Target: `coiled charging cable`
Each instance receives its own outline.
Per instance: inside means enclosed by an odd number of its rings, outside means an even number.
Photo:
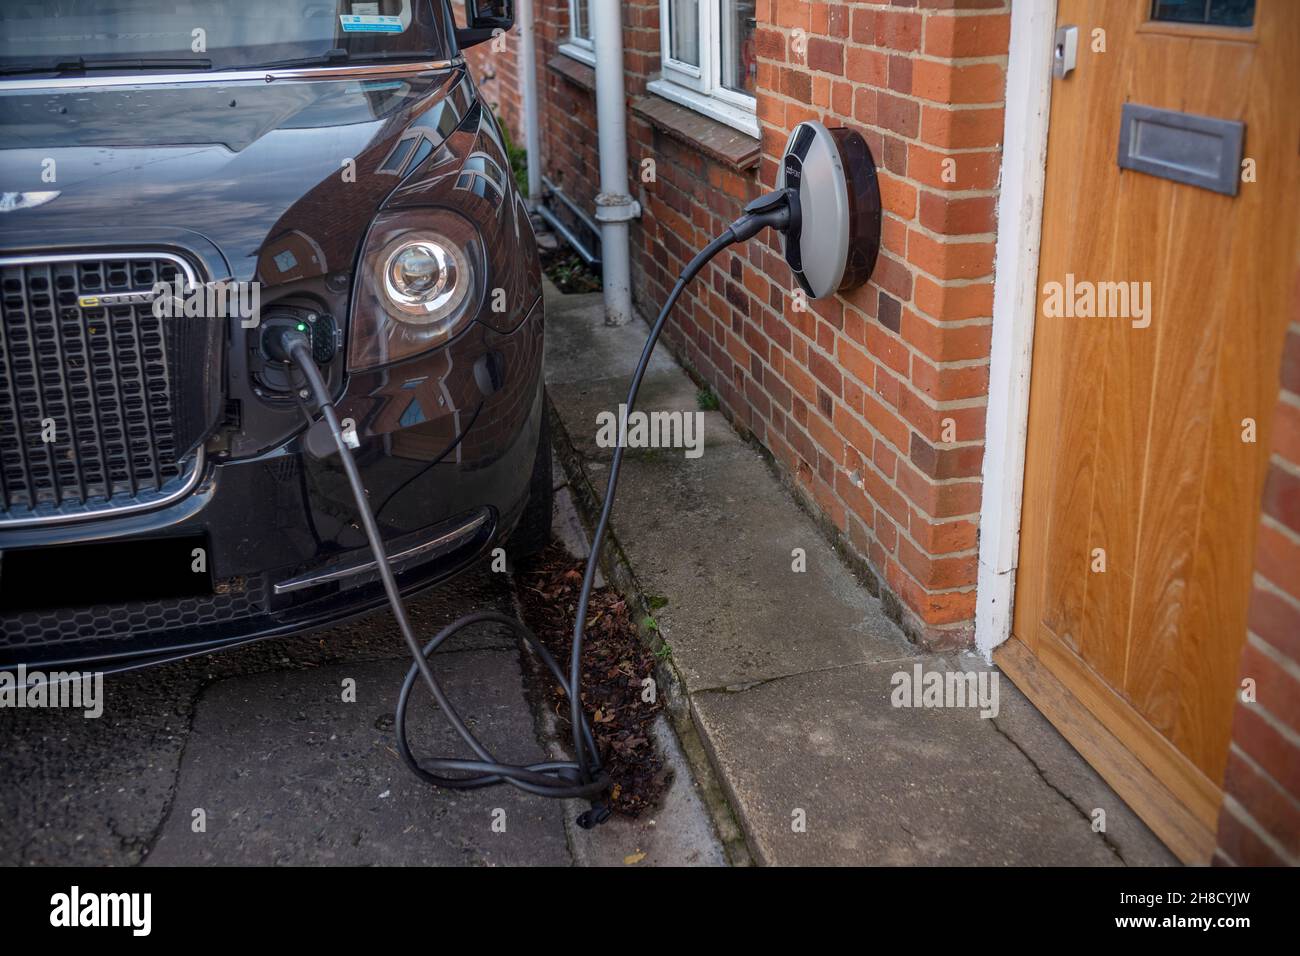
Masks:
[[[436,786],[468,790],[503,783],[544,797],[589,799],[592,807],[578,818],[578,824],[588,829],[608,818],[611,812],[603,797],[610,784],[581,704],[581,658],[587,610],[604,537],[614,501],[625,445],[618,441],[613,455],[606,493],[588,557],[576,612],[568,676],[532,631],[514,617],[493,611],[478,611],[462,617],[443,628],[422,647],[413,630],[353,456],[347,444],[329,390],[315,362],[308,336],[291,325],[268,329],[262,343],[269,358],[295,364],[303,374],[336,445],[394,617],[414,660],[401,689],[396,715],[396,732],[400,756],[415,775]],[[446,641],[465,628],[482,623],[503,624],[533,649],[569,698],[574,760],[515,765],[498,762],[459,716],[429,665],[429,657]],[[743,242],[768,226],[784,232],[800,215],[792,189],[767,194],[746,206],[745,214],[701,250],[683,270],[653,324],[630,384],[625,406],[631,411],[665,320],[685,287],[718,252],[734,243]],[[476,755],[477,760],[440,757],[416,759],[408,744],[406,714],[416,679],[421,679],[451,725]]]

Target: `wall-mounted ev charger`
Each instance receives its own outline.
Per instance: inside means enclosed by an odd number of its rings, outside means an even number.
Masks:
[[[792,131],[786,145],[778,175],[778,189],[790,191],[790,205],[795,212],[790,227],[783,232],[785,256],[798,283],[810,297],[818,298],[860,286],[868,280],[878,256],[881,227],[881,200],[875,164],[863,136],[846,128],[829,129],[815,120],[799,123]]]
[[[581,659],[588,605],[615,496],[624,450],[622,443],[615,448],[605,497],[593,540],[578,601],[568,676],[523,623],[496,612],[473,612],[448,625],[422,647],[410,623],[351,452],[341,429],[331,396],[314,358],[311,338],[295,323],[270,324],[261,335],[261,351],[271,361],[300,368],[337,448],[396,621],[414,660],[399,697],[396,724],[399,751],[411,771],[435,786],[466,789],[504,783],[546,797],[590,799],[592,806],[577,819],[587,829],[607,819],[609,779],[580,702]],[[701,250],[683,270],[651,328],[629,387],[626,405],[630,412],[659,336],[671,310],[684,288],[718,252],[769,227],[783,234],[786,256],[797,282],[810,297],[819,298],[859,286],[869,278],[878,253],[880,234],[880,196],[874,161],[861,135],[809,121],[794,127],[784,154],[777,189],[747,204],[743,215]],[[450,703],[427,660],[442,643],[466,627],[486,622],[508,625],[536,651],[569,698],[573,748],[572,760],[540,762],[525,766],[500,763],[484,747]],[[475,758],[415,758],[410,749],[406,731],[406,712],[416,680],[422,680],[445,716],[475,754]],[[305,402],[302,408],[309,424],[316,424]]]

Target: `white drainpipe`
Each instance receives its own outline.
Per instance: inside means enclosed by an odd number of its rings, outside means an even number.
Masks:
[[[530,207],[541,200],[541,166],[539,120],[537,100],[537,82],[535,64],[535,30],[533,0],[517,0],[516,12],[519,29],[518,81],[521,89],[522,114],[527,162],[528,199]]]
[[[591,4],[593,36],[595,50],[600,192],[596,200],[596,219],[601,225],[601,252],[606,325],[625,325],[632,318],[629,252],[629,220],[640,215],[640,206],[628,193],[628,183],[622,37],[620,0],[597,0]]]

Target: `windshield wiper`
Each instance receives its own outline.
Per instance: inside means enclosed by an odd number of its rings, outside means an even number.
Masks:
[[[43,61],[31,61],[0,66],[0,75],[12,75],[32,73],[54,73],[58,74],[107,70],[212,70],[211,59],[191,57],[162,58],[158,57],[140,58],[98,58],[76,57],[68,59],[50,59]]]
[[[71,74],[103,70],[213,70],[211,59],[194,57],[106,58],[73,57],[21,62],[0,66],[0,75],[15,75],[37,73]],[[249,71],[340,64],[353,61],[353,54],[344,48],[334,48],[317,55],[248,65],[235,64],[213,72],[232,71]],[[366,62],[403,60],[415,62],[444,59],[443,55],[431,50],[398,50],[394,51],[376,51],[357,54],[356,61],[362,63]]]
[[[267,62],[245,67],[231,67],[235,69],[262,70],[338,64],[352,61],[353,53],[343,48],[334,48],[320,54],[306,57]],[[442,56],[433,51],[424,50],[379,51],[359,53],[356,58],[358,62],[396,60],[409,60],[414,62],[443,59]]]

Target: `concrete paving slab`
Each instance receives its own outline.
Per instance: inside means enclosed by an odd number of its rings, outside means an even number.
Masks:
[[[584,381],[591,378],[592,369],[599,369],[601,375],[620,378],[626,383],[636,367],[648,329],[638,319],[618,328],[604,325],[603,294],[561,295],[548,280],[546,300],[546,362],[548,382]],[[657,350],[647,371],[648,376],[677,370],[676,364],[666,352]]]
[[[1002,674],[1002,701],[999,716],[991,721],[995,730],[1021,751],[1033,772],[1039,775],[1047,785],[1058,792],[1091,821],[1097,819],[1096,810],[1104,810],[1105,840],[1125,864],[1132,866],[1178,866],[1178,859],[1018,689]],[[964,669],[986,666],[973,655],[959,664]]]
[[[733,687],[823,668],[914,657],[916,651],[834,553],[808,517],[790,501],[752,448],[737,446],[688,463],[670,458],[633,462],[621,478],[620,496],[630,502],[653,502],[653,506],[624,509],[614,527],[646,593],[666,602],[656,613],[660,631],[673,649],[674,662],[692,690]],[[803,552],[807,570],[794,571],[796,548]]]
[[[392,716],[406,663],[393,661],[358,665],[350,664],[220,682],[208,688],[198,705],[171,812],[149,864],[267,865],[301,859],[307,847],[311,863],[359,865],[566,865],[570,862],[560,805],[504,786],[489,792],[434,790],[410,774],[393,748]],[[436,655],[436,672],[466,721],[494,754],[509,763],[542,760],[544,751],[534,738],[533,717],[525,701],[516,650],[481,649]],[[422,755],[472,754],[422,695],[413,706],[412,750]],[[356,680],[357,703],[344,703],[340,689],[345,678]],[[193,809],[206,811],[206,832],[192,832]]]
[[[897,708],[891,705],[892,675],[913,665],[909,662],[851,666],[785,678],[740,693],[710,692],[692,695],[697,717],[747,826],[752,845],[765,863],[796,865],[1122,865],[1126,862],[1104,834],[1093,833],[1090,816],[1036,771],[1023,751],[972,708]],[[1000,682],[1003,700],[1020,696],[1006,680]],[[942,659],[926,658],[926,669],[946,667]],[[794,826],[801,811],[807,826],[803,833]]]
[[[548,393],[570,431],[570,439],[586,459],[607,463],[612,457],[613,449],[599,447],[596,443],[599,413],[606,412],[617,414],[619,406],[627,400],[628,378],[604,378],[597,380],[548,385]],[[664,411],[702,415],[703,458],[720,447],[735,447],[743,443],[721,412],[700,410],[698,400],[698,389],[679,369],[672,374],[647,375],[639,391],[635,409],[649,413]],[[684,450],[679,448],[628,448],[624,460],[668,457],[685,458]]]

